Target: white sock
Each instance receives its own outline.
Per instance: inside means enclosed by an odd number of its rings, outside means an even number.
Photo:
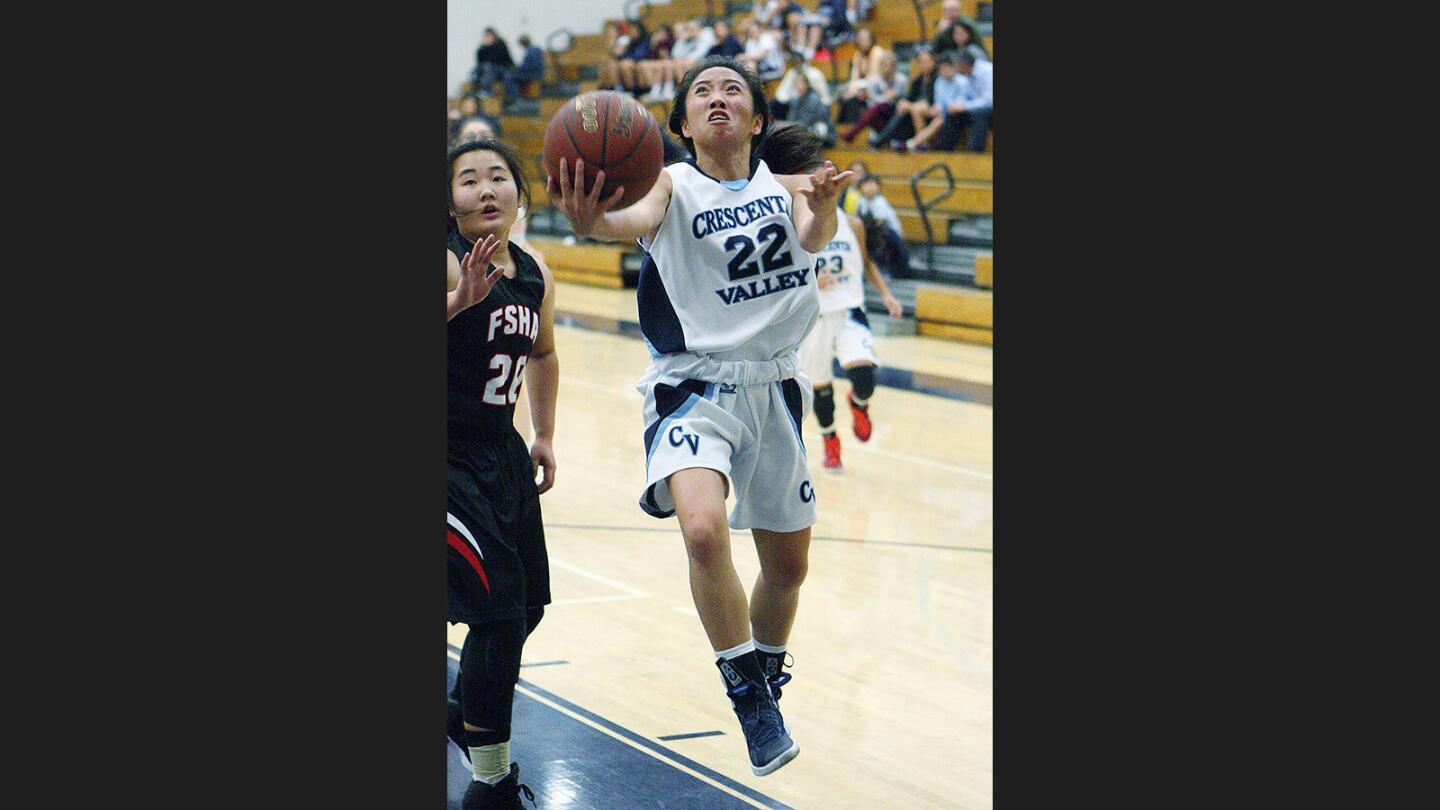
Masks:
[[[714,651],[717,661],[735,658],[748,652],[753,652],[757,647],[756,643],[752,638],[738,646],[725,650]]]
[[[781,655],[785,654],[787,648],[787,644],[783,644],[778,646],[770,646],[756,641],[754,644],[756,650],[774,655]]]
[[[498,744],[468,747],[472,766],[472,779],[492,785],[502,781],[509,773],[509,752],[510,744],[508,740]]]
[[[853,395],[853,392],[851,396],[853,403],[857,406],[863,408],[867,405],[868,399],[858,397]]]

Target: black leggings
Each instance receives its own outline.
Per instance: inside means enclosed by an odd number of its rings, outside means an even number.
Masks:
[[[526,639],[543,617],[543,608],[530,610],[526,618],[468,625],[470,629],[462,648],[460,669],[452,695],[461,704],[464,721],[483,730],[479,732],[466,732],[466,743],[473,746],[497,744],[510,739],[514,689],[518,679],[522,648]]]

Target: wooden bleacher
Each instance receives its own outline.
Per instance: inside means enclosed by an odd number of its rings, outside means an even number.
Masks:
[[[622,257],[630,250],[620,245],[581,243],[569,245],[558,239],[533,235],[527,240],[542,253],[545,261],[557,280],[602,287],[619,289],[624,287],[622,271]]]
[[[977,257],[976,262],[976,285],[985,288],[993,288],[993,254],[984,254]]]
[[[948,338],[993,346],[993,292],[941,285],[922,285],[916,289],[915,316],[918,322],[918,332],[922,335]]]

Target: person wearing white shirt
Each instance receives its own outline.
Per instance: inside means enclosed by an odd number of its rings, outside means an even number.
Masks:
[[[993,62],[976,58],[972,52],[963,51],[953,54],[959,79],[964,79],[959,95],[948,99],[943,107],[945,121],[935,139],[936,149],[954,150],[965,132],[965,150],[984,153],[993,118]],[[937,88],[937,106],[939,101]]]

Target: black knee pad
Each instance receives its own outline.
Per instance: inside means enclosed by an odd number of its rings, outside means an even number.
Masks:
[[[833,386],[829,385],[814,390],[814,404],[813,408],[818,422],[822,429],[827,430],[832,427],[834,418],[834,395]]]
[[[462,652],[460,667],[460,699],[464,721],[485,730],[480,732],[466,731],[467,745],[487,745],[502,742],[510,738],[514,687],[518,679],[521,654],[527,631],[527,620],[518,618],[512,620],[471,625]]]
[[[875,367],[871,365],[861,365],[847,370],[847,376],[852,385],[854,395],[859,399],[868,400],[875,391]]]

